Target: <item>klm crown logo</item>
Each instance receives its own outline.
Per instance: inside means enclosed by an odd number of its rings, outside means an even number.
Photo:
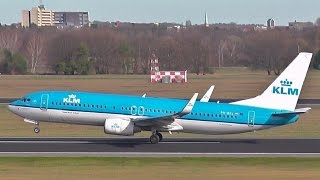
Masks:
[[[70,98],[71,98],[75,99],[76,97],[77,96],[72,94],[67,96]]]
[[[287,80],[284,80],[280,81],[281,87],[277,86],[274,86],[273,89],[273,94],[291,95],[298,96],[299,92],[299,89],[295,88],[292,88],[293,82],[286,79]]]

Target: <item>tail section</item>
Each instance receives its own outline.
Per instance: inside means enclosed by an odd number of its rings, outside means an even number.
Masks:
[[[254,98],[231,103],[232,104],[244,105],[251,106],[283,110],[294,111],[299,97],[312,57],[312,53],[300,53],[292,62],[273,83],[260,95]]]

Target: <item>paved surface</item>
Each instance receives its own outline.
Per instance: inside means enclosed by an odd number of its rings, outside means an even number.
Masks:
[[[0,138],[0,155],[32,155],[36,156],[43,155],[64,155],[71,156],[75,155],[82,156],[94,155],[113,156],[313,156],[320,156],[320,139],[221,139],[169,138],[158,144],[150,144],[148,138],[132,138],[127,138]]]

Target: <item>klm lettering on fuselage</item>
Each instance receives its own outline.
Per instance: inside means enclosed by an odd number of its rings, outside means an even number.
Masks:
[[[284,81],[280,81],[281,85],[281,87],[275,86],[273,88],[273,92],[274,94],[291,95],[298,96],[299,92],[299,89],[295,88],[291,88],[291,87],[293,83],[294,82],[286,80]]]
[[[63,98],[63,102],[65,103],[69,103],[80,104],[80,99],[75,97],[77,96],[75,95],[68,95],[68,98]]]

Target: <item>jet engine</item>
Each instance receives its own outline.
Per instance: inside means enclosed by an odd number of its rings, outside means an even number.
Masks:
[[[134,125],[134,123],[129,120],[123,119],[106,119],[104,127],[104,132],[107,134],[119,135],[126,136],[133,136],[135,132],[140,132],[141,130],[140,128]]]

